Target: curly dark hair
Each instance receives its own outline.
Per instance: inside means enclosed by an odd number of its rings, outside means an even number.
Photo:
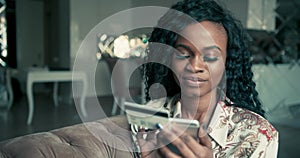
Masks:
[[[173,53],[168,48],[164,49],[156,46],[152,46],[151,43],[158,43],[170,46],[173,48],[178,36],[178,32],[182,30],[188,25],[195,22],[208,21],[214,22],[222,25],[225,29],[228,37],[226,62],[225,66],[226,76],[226,95],[234,104],[226,103],[229,105],[245,108],[263,116],[265,112],[262,108],[261,102],[258,98],[258,94],[255,88],[256,84],[253,80],[253,73],[251,69],[252,65],[248,48],[249,37],[239,21],[233,17],[229,11],[221,7],[219,4],[212,0],[184,0],[172,6],[170,10],[159,20],[156,28],[154,28],[149,40],[150,43],[148,49],[146,61],[149,61],[144,66],[144,74],[146,78],[146,101],[150,100],[149,90],[150,86],[156,83],[163,85],[166,90],[168,96],[173,96],[178,93],[180,93],[180,88],[174,79],[172,70],[162,64],[150,61],[159,61],[167,65],[170,61],[170,53]],[[188,15],[195,21],[187,20],[183,17]]]

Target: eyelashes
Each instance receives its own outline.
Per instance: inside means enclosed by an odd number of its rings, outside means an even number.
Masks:
[[[218,60],[220,58],[218,57],[214,57],[204,56],[203,59],[204,62],[214,62]],[[188,59],[192,56],[190,55],[180,54],[176,54],[175,57],[175,58],[181,60]]]
[[[209,62],[213,62],[218,60],[218,57],[206,57],[205,55],[204,60],[204,61]]]
[[[174,56],[178,59],[186,59],[190,58],[190,55],[181,55],[177,54]]]
[[[211,63],[217,61],[219,58],[221,53],[219,47],[215,46],[210,46],[202,49],[202,51],[201,55],[203,59],[204,63],[205,62]],[[176,54],[174,54],[176,59],[183,60],[191,58],[195,56],[195,53],[199,53],[191,49],[188,45],[183,44],[179,44],[174,47],[178,50],[174,52]]]

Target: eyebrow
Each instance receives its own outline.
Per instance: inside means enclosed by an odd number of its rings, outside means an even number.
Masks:
[[[193,52],[191,48],[189,46],[182,44],[177,44],[176,43],[175,48],[181,47],[185,49],[190,52]],[[208,46],[202,49],[202,51],[205,51],[213,49],[217,49],[222,52],[221,48],[217,47],[219,46],[213,45],[212,46]]]
[[[185,49],[189,52],[191,52],[189,53],[193,52],[191,48],[189,46],[182,44],[177,44],[176,43],[175,48],[177,48],[181,47]]]
[[[220,48],[217,46],[215,45],[211,45],[213,46],[210,46],[203,48],[203,51],[214,49],[217,49],[222,52],[221,48]]]

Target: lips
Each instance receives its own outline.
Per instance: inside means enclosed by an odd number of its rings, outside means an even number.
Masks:
[[[194,81],[197,82],[195,81],[203,82],[208,81],[204,79],[199,77],[185,77],[182,79]]]
[[[208,81],[209,80],[204,79],[200,77],[194,77],[190,76],[188,77],[183,77],[183,82],[188,85],[191,86],[197,86],[197,87],[202,84]]]

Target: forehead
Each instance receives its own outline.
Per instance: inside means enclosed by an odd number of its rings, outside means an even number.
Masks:
[[[203,21],[201,22],[188,25],[180,34],[182,36],[177,40],[180,41],[184,39],[188,41],[194,45],[195,47],[199,47],[210,46],[215,45],[226,51],[227,45],[227,35],[226,31],[222,25],[214,22],[207,21]]]

